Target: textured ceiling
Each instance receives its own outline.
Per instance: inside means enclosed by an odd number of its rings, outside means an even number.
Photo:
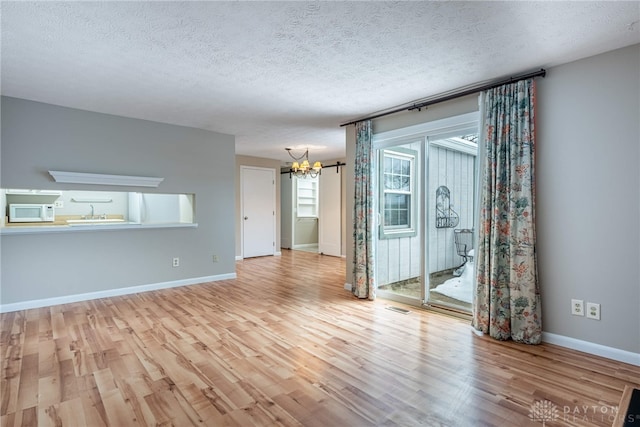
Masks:
[[[477,82],[559,64],[640,42],[640,2],[254,2],[51,2],[2,2],[1,90],[6,95],[94,111],[201,128],[236,135],[236,154],[288,160],[284,147],[310,147],[312,160],[344,157],[344,130],[339,124],[379,111]]]

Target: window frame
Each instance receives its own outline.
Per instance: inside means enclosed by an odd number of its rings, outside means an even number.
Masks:
[[[378,182],[379,192],[379,239],[392,239],[404,237],[415,237],[417,234],[417,219],[415,214],[416,204],[416,185],[417,161],[418,151],[400,147],[388,147],[380,150]],[[409,191],[399,191],[389,190],[385,188],[385,175],[389,173],[385,171],[385,158],[392,158],[409,161]],[[407,225],[385,225],[386,221],[386,201],[385,194],[401,194],[409,196],[407,212]]]

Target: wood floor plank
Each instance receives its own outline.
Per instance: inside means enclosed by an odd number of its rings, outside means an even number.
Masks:
[[[127,399],[126,392],[119,388],[117,383],[122,378],[114,378],[111,369],[107,368],[94,373],[94,377],[100,394],[100,398],[105,410],[106,416],[108,421],[108,425],[115,426],[133,426],[142,425],[137,418],[134,409],[124,400]]]
[[[359,300],[343,289],[345,259],[285,250],[281,256],[249,259],[237,262],[237,279],[0,314],[3,381],[0,387],[0,426],[72,426],[121,427],[142,425],[257,426],[532,426],[539,422],[531,419],[533,407],[546,401],[557,409],[554,420],[546,420],[549,426],[610,426],[625,385],[640,386],[640,368],[551,345],[530,346],[494,340],[474,332],[467,321],[379,299],[375,301]],[[407,308],[409,315],[386,309],[390,305]]]
[[[83,410],[83,416],[88,425],[99,427],[107,426],[108,424],[107,415],[93,374],[87,375],[78,378],[78,382]]]
[[[58,413],[61,426],[78,427],[86,427],[88,424],[85,415],[81,397],[77,397],[60,403]]]

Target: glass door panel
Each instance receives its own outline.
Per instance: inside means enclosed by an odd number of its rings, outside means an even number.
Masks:
[[[477,145],[477,134],[473,134],[428,141],[429,147],[427,182],[427,243],[429,255],[427,265],[428,278],[425,293],[428,304],[470,313],[473,294],[474,281],[473,246],[475,242],[475,197]]]
[[[422,269],[423,250],[421,224],[424,211],[421,201],[422,149],[424,138],[404,142],[376,150],[378,170],[376,175],[378,187],[377,209],[378,215],[378,227],[376,239],[376,277],[378,285],[378,294],[382,297],[418,305],[423,301],[425,288],[421,273]]]

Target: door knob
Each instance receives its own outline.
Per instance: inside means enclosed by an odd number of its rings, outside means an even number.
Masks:
[[[245,215],[244,220],[248,220],[248,216],[246,216]]]

